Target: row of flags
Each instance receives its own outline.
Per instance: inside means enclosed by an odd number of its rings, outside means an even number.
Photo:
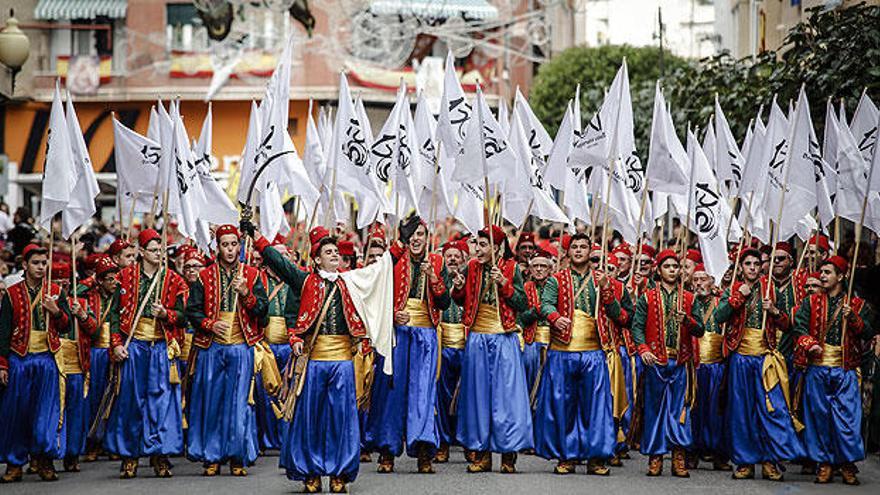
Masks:
[[[412,210],[430,220],[452,216],[473,233],[484,227],[484,204],[496,204],[503,219],[520,228],[529,216],[573,226],[576,219],[589,225],[609,225],[632,244],[652,232],[658,220],[667,215],[678,217],[699,240],[708,272],[719,280],[728,266],[727,244],[741,239],[745,231],[766,243],[796,235],[805,239],[816,230],[825,230],[837,216],[859,223],[865,205],[865,226],[880,232],[880,174],[871,173],[879,158],[875,148],[880,111],[864,94],[851,121],[828,103],[821,147],[813,127],[804,87],[785,113],[774,98],[765,125],[762,107],[749,126],[744,141],[738,145],[718,100],[701,142],[690,125],[682,144],[659,82],[656,88],[647,164],[642,164],[635,146],[632,105],[627,65],[624,59],[598,111],[587,122],[582,121],[579,92],[569,102],[555,138],[551,138],[518,89],[510,109],[503,100],[493,113],[479,87],[471,101],[462,89],[450,53],[447,58],[439,115],[434,117],[423,94],[417,94],[413,110],[408,89],[402,82],[393,107],[379,133],[374,135],[361,98],[352,98],[345,74],[340,74],[338,106],[333,117],[322,107],[314,118],[310,102],[304,152],[301,159],[287,131],[292,44],[288,42],[260,103],[252,102],[237,196],[239,203],[260,210],[260,230],[269,237],[290,231],[281,204],[282,198],[296,196],[303,206],[296,221],[352,222],[361,229],[376,221],[396,221]],[[121,211],[146,212],[164,208],[177,217],[181,232],[204,248],[210,243],[208,224],[236,222],[237,211],[210,174],[211,138],[210,107],[198,141],[190,144],[177,101],[165,107],[160,101],[152,111],[146,137],[113,120]],[[46,164],[65,169],[66,182],[54,182],[44,192],[45,216],[64,209],[73,227],[83,207],[80,190],[88,189],[84,167],[88,152],[76,152],[83,136],[67,122],[74,109],[68,99],[67,119],[62,115],[60,97],[56,89],[47,157],[66,150],[70,161]],[[353,197],[358,204],[357,217],[351,220],[345,197]],[[59,125],[68,133],[60,137]]]

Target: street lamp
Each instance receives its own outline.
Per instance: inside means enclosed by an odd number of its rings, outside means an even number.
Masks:
[[[10,8],[10,17],[6,20],[6,25],[0,32],[0,62],[11,70],[12,74],[12,93],[14,96],[15,86],[15,77],[29,56],[30,43],[28,37],[18,28],[19,22],[14,16],[14,10]]]

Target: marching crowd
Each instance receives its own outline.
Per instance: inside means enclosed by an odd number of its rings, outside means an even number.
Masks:
[[[536,455],[556,462],[554,472],[563,476],[584,468],[589,475],[608,475],[636,449],[647,457],[647,476],[662,476],[666,457],[672,476],[685,477],[702,461],[739,479],[761,477],[779,482],[794,463],[820,483],[859,484],[856,463],[865,459],[863,394],[870,405],[872,379],[862,380],[863,359],[876,360],[877,348],[871,305],[864,301],[860,283],[851,298],[847,291],[851,260],[822,234],[813,235],[799,253],[786,241],[769,246],[747,240],[730,246],[730,268],[719,284],[705,271],[699,250],[679,244],[629,246],[613,233],[508,232],[494,224],[473,235],[432,236],[425,222],[413,215],[394,228],[372,225],[362,243],[350,232],[313,227],[301,253],[291,238],[264,239],[249,221],[215,228],[215,252],[203,253],[147,227],[127,240],[99,229],[78,261],[31,238],[8,247],[22,270],[7,283],[0,307],[0,461],[8,466],[0,482],[22,481],[26,468],[45,481],[57,480],[56,459],[67,473],[80,471],[80,464],[106,456],[121,461],[120,478],[136,478],[143,458],[157,477],[172,477],[172,457],[203,463],[205,476],[243,476],[263,451],[278,449],[280,467],[308,493],[320,492],[327,476],[331,492],[344,492],[364,463],[376,458],[378,473],[393,473],[398,456],[416,457],[419,473],[434,473],[434,464],[448,462],[452,445],[463,448],[469,474],[493,470],[493,454],[500,454],[500,472],[516,473],[517,455]],[[391,313],[393,351],[380,356],[366,314],[377,311]],[[392,294],[378,294],[379,307],[363,307],[363,279],[374,280],[385,272],[391,279]]]

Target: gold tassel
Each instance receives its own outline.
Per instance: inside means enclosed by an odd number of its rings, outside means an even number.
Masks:
[[[59,396],[60,412],[58,424],[58,431],[63,427],[66,403],[66,389],[67,381],[66,377],[63,352],[60,349],[53,354],[59,374]]]
[[[252,406],[255,405],[254,395],[255,381],[255,377],[252,376],[252,378],[249,389],[248,398],[248,404]]]

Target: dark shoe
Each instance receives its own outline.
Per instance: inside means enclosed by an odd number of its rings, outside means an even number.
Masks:
[[[686,453],[686,466],[688,470],[693,470],[698,469],[701,458],[695,453]]]
[[[774,481],[783,481],[784,479],[783,473],[779,470],[775,463],[769,462],[763,462],[762,465],[762,478],[767,480]]]
[[[120,479],[132,479],[137,476],[138,460],[137,458],[127,458],[122,460],[120,471]]]
[[[827,463],[821,463],[816,470],[816,476],[814,482],[818,484],[826,484],[832,482],[833,478],[833,470],[831,465]]]
[[[435,454],[434,459],[434,463],[447,463],[449,459],[449,444],[441,444],[440,447]]]
[[[623,463],[622,458],[620,454],[616,454],[609,460],[608,465],[612,467],[622,467]]]
[[[803,475],[817,475],[817,464],[813,461],[806,460],[802,462],[801,473]]]
[[[346,486],[346,482],[340,477],[330,477],[330,493],[346,493],[347,491]]]
[[[63,468],[65,472],[80,472],[80,468],[78,458],[77,456],[68,456],[63,459]]]
[[[686,453],[684,449],[680,447],[674,447],[672,452],[673,456],[672,463],[672,472],[673,476],[683,478],[690,478],[687,465]]]
[[[54,463],[51,459],[44,459],[40,464],[38,471],[38,475],[42,481],[47,481],[51,482],[56,481],[59,479],[55,468]]]
[[[203,476],[212,477],[218,475],[220,471],[220,463],[208,463],[204,465]]]
[[[732,467],[725,457],[717,454],[712,456],[712,460],[713,470],[718,471],[731,471]]]
[[[472,463],[477,459],[478,452],[466,449],[464,449],[464,456],[467,462]]]
[[[363,463],[368,463],[372,462],[372,458],[370,453],[368,452],[361,452],[360,457],[360,462]]]
[[[230,472],[232,476],[241,477],[247,477],[248,473],[242,462],[236,461],[230,461]]]
[[[575,472],[576,464],[574,461],[559,461],[557,465],[554,469],[554,474],[565,475],[570,474]]]
[[[733,473],[731,478],[740,480],[743,479],[754,479],[755,474],[755,470],[754,465],[742,465],[737,467]]]
[[[517,458],[517,453],[506,453],[502,455],[500,472],[504,474],[512,474],[516,472],[516,468],[515,466]],[[487,454],[491,457],[491,453]]]
[[[318,493],[322,492],[322,485],[320,476],[306,479],[303,483],[303,493]]]
[[[393,472],[394,468],[394,458],[391,454],[380,454],[377,468],[377,472],[385,474]]]
[[[16,466],[8,463],[5,474],[0,478],[0,484],[5,483],[9,483],[18,482],[22,481],[23,475],[23,471],[22,466]]]
[[[472,451],[471,453],[473,460],[468,466],[467,471],[470,473],[475,473],[490,472],[492,468],[492,459],[491,452],[480,452]]]
[[[590,459],[587,465],[587,474],[591,475],[602,476],[606,476],[610,474],[610,469],[606,466],[602,460],[596,459]]]
[[[435,471],[432,465],[433,457],[428,455],[419,457],[418,462],[418,473],[423,474],[434,474]]]
[[[83,456],[82,461],[88,463],[97,461],[98,458],[101,452],[99,447],[93,447],[88,449],[87,453]]]
[[[848,463],[841,466],[840,471],[843,483],[847,485],[855,486],[860,485],[860,481],[858,480],[857,475],[858,470],[856,466],[852,463]]]
[[[649,464],[647,472],[647,476],[655,477],[662,475],[663,463],[663,455],[650,455],[649,458]]]

